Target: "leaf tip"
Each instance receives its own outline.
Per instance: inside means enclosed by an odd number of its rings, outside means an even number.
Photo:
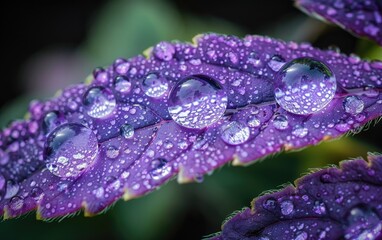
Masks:
[[[185,174],[185,170],[183,166],[180,166],[179,168],[179,172],[177,178],[177,182],[180,184],[184,184],[193,182],[193,179],[189,177]]]
[[[153,50],[153,47],[152,46],[143,51],[143,55],[146,56],[144,57],[148,59],[150,57]]]
[[[202,34],[198,34],[196,35],[192,38],[192,42],[191,42],[193,46],[197,47],[195,46],[197,46],[199,41],[204,35]]]
[[[83,209],[84,215],[84,217],[92,217],[96,215],[96,214],[93,213],[89,211],[88,205],[84,200],[81,205]]]
[[[90,85],[93,81],[94,79],[92,74],[90,74],[85,78],[84,83],[86,85]]]
[[[6,205],[3,209],[3,213],[4,211],[3,216],[3,220],[6,220],[11,218],[10,214],[9,214],[7,206]]]
[[[137,197],[137,195],[133,193],[130,189],[126,188],[125,187],[124,192],[123,196],[122,196],[124,201],[127,201],[133,199]]]

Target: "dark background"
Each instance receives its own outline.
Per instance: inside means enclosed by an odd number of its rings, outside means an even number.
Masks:
[[[232,1],[179,0],[159,1],[127,1],[126,17],[114,6],[126,6],[110,3],[118,1],[98,1],[52,2],[48,4],[2,2],[1,11],[1,50],[2,56],[0,98],[0,118],[3,125],[12,119],[22,117],[30,100],[52,96],[56,90],[68,84],[82,81],[93,67],[110,64],[112,59],[120,56],[129,57],[140,53],[148,47],[161,40],[177,39],[190,41],[191,37],[203,31],[215,31],[243,36],[247,34],[264,34],[289,40],[312,42],[314,46],[324,48],[339,46],[344,53],[360,53],[360,49],[370,49],[372,44],[364,40],[359,40],[343,30],[309,18],[293,6],[293,2],[285,0],[261,1],[238,0]],[[206,179],[203,184],[191,184],[180,186],[173,182],[144,198],[125,203],[120,202],[105,214],[92,218],[76,217],[67,219],[60,223],[46,223],[34,220],[34,213],[20,219],[0,223],[0,239],[153,239],[198,239],[210,233],[219,231],[221,222],[233,211],[249,205],[250,200],[265,190],[276,188],[284,183],[292,181],[310,168],[325,166],[350,157],[365,156],[367,151],[381,151],[381,123],[370,130],[351,137],[307,149],[300,152],[284,154],[246,168],[225,167]],[[115,49],[105,48],[114,33],[117,39],[119,31],[122,40],[127,38],[125,46],[116,44]],[[117,22],[118,17],[130,19],[130,23],[122,22],[119,30],[110,30]],[[148,21],[144,15],[146,7],[150,17],[154,13],[159,16]],[[162,16],[168,22],[171,26],[161,22]]]

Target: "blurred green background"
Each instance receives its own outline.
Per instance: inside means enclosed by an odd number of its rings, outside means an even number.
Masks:
[[[3,55],[7,61],[3,65],[4,86],[1,90],[0,126],[4,127],[10,121],[23,116],[30,100],[46,98],[53,95],[56,90],[72,83],[80,82],[97,66],[109,65],[116,57],[132,57],[160,41],[174,39],[187,41],[200,32],[215,32],[243,36],[247,34],[258,34],[296,41],[311,41],[315,46],[326,48],[337,45],[346,53],[356,53],[365,58],[382,58],[382,49],[367,40],[360,40],[340,29],[309,18],[293,7],[293,2],[282,0],[248,2],[244,0],[228,1],[190,1],[186,0],[114,1],[84,1],[80,3],[57,2],[46,5],[30,4],[20,6],[4,5],[1,24],[7,44],[3,44]],[[58,222],[47,223],[35,220],[35,213],[0,223],[0,239],[82,239],[199,239],[206,235],[219,231],[222,221],[234,211],[249,205],[251,200],[266,190],[275,189],[299,177],[310,169],[335,164],[340,160],[361,156],[365,157],[368,151],[382,152],[380,139],[382,135],[380,122],[374,127],[357,135],[325,143],[297,152],[279,154],[247,167],[225,166],[210,176],[206,176],[202,184],[194,183],[183,185],[172,182],[145,197],[126,202],[120,201],[107,213],[91,218],[85,218],[81,215]]]

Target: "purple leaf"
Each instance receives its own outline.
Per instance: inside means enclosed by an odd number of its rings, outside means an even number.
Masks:
[[[361,158],[341,162],[340,168],[334,167],[323,169],[296,180],[296,187],[288,186],[277,192],[269,193],[255,199],[252,203],[252,209],[247,208],[236,214],[223,225],[221,233],[215,239],[287,239],[366,239],[375,240],[382,236],[382,155],[368,155],[369,163]]]
[[[296,0],[296,6],[308,14],[320,19],[324,19],[338,25],[344,29],[363,37],[367,37],[375,41],[380,45],[382,45],[382,1],[378,0],[302,0]]]
[[[83,209],[86,216],[98,214],[123,196],[125,200],[141,196],[154,190],[177,175],[180,183],[196,180],[233,159],[234,165],[245,165],[265,156],[284,150],[297,149],[318,143],[323,140],[339,137],[349,131],[360,129],[362,125],[382,115],[382,63],[378,61],[368,62],[353,56],[349,57],[335,52],[316,49],[307,44],[289,43],[261,36],[247,36],[244,40],[231,36],[209,34],[197,36],[195,44],[162,42],[148,52],[149,57],[138,56],[129,60],[119,59],[107,69],[97,68],[89,79],[90,83],[69,87],[47,102],[31,102],[28,120],[14,122],[1,133],[0,152],[1,165],[0,172],[0,212],[6,218],[15,217],[37,208],[37,218],[48,219],[65,216]]]

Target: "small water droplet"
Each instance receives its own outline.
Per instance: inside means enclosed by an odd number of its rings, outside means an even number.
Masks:
[[[261,123],[261,122],[256,116],[253,116],[249,118],[247,122],[247,125],[250,127],[254,127],[252,128],[259,127]]]
[[[6,186],[6,192],[4,198],[5,199],[9,199],[13,197],[18,193],[20,188],[19,184],[11,180],[8,180]]]
[[[111,159],[114,159],[118,157],[120,151],[119,150],[116,146],[109,146],[106,151],[106,156]]]
[[[316,213],[321,215],[326,213],[326,208],[324,203],[323,202],[315,201],[315,203],[313,207],[313,211]]]
[[[265,200],[262,205],[263,205],[264,208],[268,210],[272,210],[276,208],[277,203],[275,199],[274,198],[270,198],[266,200]]]
[[[168,107],[169,113],[173,120],[180,125],[187,128],[200,129],[211,125],[219,120],[224,113],[227,107],[227,95],[220,85],[214,80],[204,76],[191,76],[177,83],[177,84],[171,91],[168,103],[169,103]]]
[[[308,129],[304,127],[298,125],[296,126],[295,126],[292,132],[292,136],[293,135],[297,137],[301,138],[305,137],[308,133]]]
[[[323,109],[334,97],[336,89],[336,79],[329,67],[322,62],[309,58],[297,58],[284,65],[277,74],[275,86],[275,97],[278,104],[284,109],[292,113],[302,115],[315,113]]]
[[[72,177],[77,176],[90,166],[95,162],[98,150],[98,143],[95,134],[88,128],[80,124],[74,123],[68,123],[56,128],[47,138],[44,149],[44,155],[47,162],[47,167],[50,172],[59,177]]]
[[[279,55],[274,55],[270,60],[268,63],[268,65],[272,70],[276,72],[280,70],[283,65],[285,64],[285,60]]]
[[[151,178],[155,181],[158,181],[171,174],[172,167],[169,164],[166,159],[162,158],[156,158],[158,159],[154,159],[151,163],[151,169],[150,174]]]
[[[85,94],[84,93],[83,102],[85,110],[90,117],[97,118],[103,118],[109,116],[114,110],[116,106],[116,101],[114,95],[108,88],[100,87],[92,87],[94,88],[90,88]]]
[[[43,190],[42,189],[38,187],[34,187],[30,192],[30,196],[36,200],[34,201],[39,201],[41,199],[43,192]]]
[[[293,239],[296,240],[307,240],[308,238],[308,234],[305,232],[297,232],[296,235],[297,236]]]
[[[374,210],[367,206],[361,204],[351,209],[346,218],[346,220],[345,239],[370,240],[378,239],[376,238],[381,235],[382,231],[382,222],[378,215]]]
[[[273,120],[273,125],[276,129],[280,130],[284,130],[288,128],[289,122],[288,124],[288,120],[286,116],[281,114],[282,115],[277,115]]]
[[[106,83],[108,80],[109,76],[108,72],[104,69],[100,67],[93,69],[93,75],[95,80],[101,83]]]
[[[121,126],[120,131],[121,135],[126,139],[131,139],[134,135],[134,133],[135,131],[133,126],[129,124],[125,124]]]
[[[374,86],[366,86],[364,89],[364,90],[363,94],[367,96],[367,97],[374,98],[378,96],[379,94],[378,88],[377,90]]]
[[[168,61],[172,59],[175,53],[175,47],[171,44],[167,42],[160,42],[154,47],[153,52],[155,56],[156,57],[161,60],[166,61]]]
[[[8,163],[9,161],[9,154],[3,150],[1,148],[0,150],[0,165],[4,165]]]
[[[54,130],[57,127],[63,123],[64,123],[64,116],[57,111],[50,111],[52,112],[48,112],[45,116],[42,123],[42,127],[43,131],[47,134]]]
[[[248,57],[248,58],[247,62],[255,67],[259,67],[263,64],[262,63],[259,56],[255,52],[251,52]]]
[[[18,196],[15,196],[11,198],[9,205],[12,210],[16,211],[21,209],[24,205],[24,201],[22,197]]]
[[[249,128],[240,122],[234,121],[231,122],[227,124],[225,124],[222,128],[222,132],[221,136],[222,140],[228,144],[234,145],[238,145],[243,143],[247,141],[249,139],[250,133],[250,132]]]
[[[159,98],[161,97],[167,92],[168,88],[168,82],[166,78],[162,77],[155,73],[149,73],[143,80],[141,86],[142,84],[142,89],[148,97]]]
[[[96,198],[100,199],[103,198],[104,194],[105,191],[103,187],[100,187],[98,188],[94,190],[93,189],[93,194],[94,194]]]
[[[364,108],[364,102],[357,96],[349,96],[345,98],[343,104],[345,111],[346,112],[350,114],[354,115],[358,114],[362,112]]]
[[[131,83],[126,77],[122,76],[117,76],[114,81],[114,89],[118,92],[119,92],[123,94],[129,93],[131,89]]]
[[[281,202],[280,206],[281,210],[281,212],[283,215],[287,215],[291,214],[294,210],[294,206],[292,202],[293,201],[288,200],[284,200],[286,201]]]

